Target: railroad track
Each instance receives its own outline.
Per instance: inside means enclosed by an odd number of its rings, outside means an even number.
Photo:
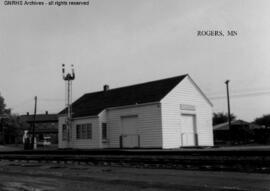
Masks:
[[[265,173],[270,173],[270,151],[211,151],[207,150],[191,151],[177,151],[133,150],[56,150],[50,151],[41,150],[37,151],[24,151],[4,152],[0,152],[0,160],[19,161],[33,161],[44,162],[67,163],[82,163],[88,165],[113,166],[119,166],[143,168],[156,168],[179,169],[190,169],[211,170],[234,171],[254,172]]]

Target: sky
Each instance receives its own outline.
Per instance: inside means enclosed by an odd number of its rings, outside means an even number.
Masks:
[[[38,96],[37,113],[57,113],[65,106],[65,85],[62,78],[61,67],[62,63],[66,64],[67,71],[74,65],[76,78],[73,82],[73,100],[77,99],[85,93],[102,90],[104,84],[109,84],[113,88],[180,75],[188,73],[213,103],[213,112],[227,112],[226,91],[225,80],[230,79],[231,111],[240,119],[251,121],[270,112],[270,0],[200,0],[112,0],[90,0],[89,6],[18,6],[4,5],[4,1],[0,1],[0,93],[5,99],[7,107],[11,108],[13,113],[22,114],[34,112],[34,96]],[[232,30],[237,31],[237,36],[197,36],[197,31],[217,30],[226,33]]]

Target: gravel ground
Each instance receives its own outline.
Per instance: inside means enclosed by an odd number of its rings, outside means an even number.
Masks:
[[[23,150],[23,146],[21,145],[0,145],[0,151],[16,151]]]
[[[225,172],[191,171],[177,170],[155,169],[122,168],[118,167],[97,167],[85,165],[71,164],[43,163],[32,162],[28,163],[24,162],[18,162],[0,161],[0,191],[54,191],[93,190],[97,191],[102,190],[116,190],[120,191],[125,190],[131,191],[135,190],[150,191],[155,190],[159,191],[168,190],[179,190],[184,191],[188,190],[209,191],[247,191],[251,190],[262,191],[270,191],[270,174],[259,174],[241,173]]]
[[[245,150],[260,150],[265,151],[270,150],[270,145],[241,145],[237,146],[227,146],[215,147],[197,148],[189,148],[171,149],[166,149],[162,151],[172,151],[170,150],[179,151],[194,151],[199,150],[197,151],[204,150],[222,150],[226,151]],[[17,145],[0,145],[0,152],[3,151],[12,151],[23,150],[23,145],[21,144]],[[37,150],[57,150],[57,145],[49,145],[51,146],[42,147],[38,147]],[[152,151],[151,150],[155,151],[158,149],[148,149],[148,151]],[[141,149],[135,149],[138,151]],[[126,150],[128,150],[127,148]]]

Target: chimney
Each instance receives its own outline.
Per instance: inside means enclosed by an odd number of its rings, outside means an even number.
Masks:
[[[45,111],[45,114],[48,115],[48,111]]]
[[[29,113],[29,112],[26,113],[28,117]]]
[[[109,85],[105,84],[103,87],[103,91],[105,92],[109,90]]]

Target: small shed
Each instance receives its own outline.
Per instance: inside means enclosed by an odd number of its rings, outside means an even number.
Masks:
[[[212,104],[199,87],[195,83],[188,74],[149,82],[111,89],[106,85],[103,90],[86,94],[81,97],[72,104],[72,125],[69,132],[67,131],[66,120],[66,108],[59,113],[58,121],[59,137],[59,148],[172,148],[202,146],[213,146],[212,111]]]

